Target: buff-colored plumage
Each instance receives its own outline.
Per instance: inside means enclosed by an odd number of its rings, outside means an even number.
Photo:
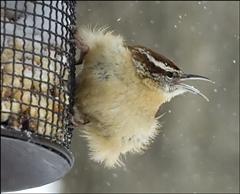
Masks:
[[[76,101],[76,105],[79,111],[89,122],[83,126],[83,135],[87,138],[90,151],[90,157],[95,161],[102,163],[108,167],[112,167],[123,164],[120,157],[128,152],[134,153],[143,151],[151,142],[158,132],[159,125],[155,117],[155,115],[160,105],[166,101],[160,90],[153,89],[150,82],[143,82],[137,75],[132,60],[130,51],[125,47],[123,38],[105,30],[92,30],[89,28],[82,28],[78,31],[84,43],[89,46],[89,50],[84,59],[83,70],[78,74],[76,92],[77,96]]]

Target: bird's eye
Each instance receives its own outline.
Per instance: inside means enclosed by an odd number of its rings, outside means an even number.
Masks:
[[[168,71],[166,74],[168,78],[173,78],[173,72]]]

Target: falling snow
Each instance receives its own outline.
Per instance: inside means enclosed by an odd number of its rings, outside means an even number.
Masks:
[[[150,23],[153,24],[156,22],[154,20],[150,20]]]
[[[234,39],[235,37],[238,41],[240,38],[240,36],[238,34],[234,34]]]
[[[115,178],[118,178],[118,175],[115,173],[114,173],[111,175]]]

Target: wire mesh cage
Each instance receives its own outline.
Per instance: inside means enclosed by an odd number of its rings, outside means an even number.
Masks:
[[[75,24],[74,1],[1,1],[1,94],[1,154],[3,159],[1,161],[1,182],[4,190],[17,190],[37,186],[51,182],[63,176],[71,167],[73,163],[73,158],[69,148],[72,136],[71,117],[73,110],[73,99],[75,71],[74,63],[75,53],[72,28]],[[36,172],[41,173],[44,178],[36,177]]]

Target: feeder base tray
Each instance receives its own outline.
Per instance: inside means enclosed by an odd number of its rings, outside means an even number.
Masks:
[[[63,177],[71,168],[73,164],[73,156],[67,149],[63,149],[62,146],[54,144],[50,142],[41,140],[37,138],[31,138],[29,141],[29,138],[22,136],[21,132],[11,132],[7,129],[1,128],[1,191],[13,191],[27,189],[44,185],[50,183],[59,179]]]

